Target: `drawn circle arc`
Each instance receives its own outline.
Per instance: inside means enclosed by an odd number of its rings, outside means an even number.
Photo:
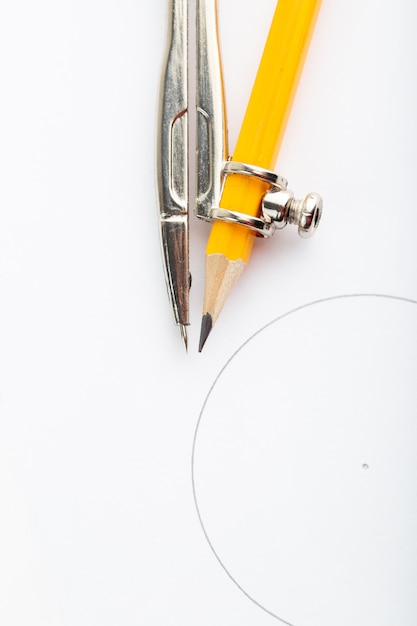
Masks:
[[[306,313],[323,305],[335,302],[353,302],[374,300],[376,302],[393,302],[416,305],[417,301],[407,298],[385,294],[369,293],[359,293],[357,294],[344,294],[316,300],[302,305],[286,312],[262,327],[246,340],[232,355],[223,366],[214,380],[203,403],[196,425],[192,448],[192,485],[194,502],[199,522],[206,540],[213,554],[228,577],[239,590],[255,605],[273,618],[288,626],[298,626],[299,622],[293,621],[289,615],[282,617],[276,609],[271,607],[243,584],[225,559],[212,537],[201,506],[196,466],[198,457],[198,443],[205,417],[206,408],[212,396],[220,382],[237,357],[241,355],[246,347],[268,329],[287,318],[300,314]],[[367,464],[367,458],[361,464],[362,471],[366,469],[368,476],[372,469],[372,465]]]

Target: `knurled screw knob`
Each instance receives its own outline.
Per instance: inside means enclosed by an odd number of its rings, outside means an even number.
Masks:
[[[318,227],[321,218],[323,206],[323,202],[321,196],[314,192],[307,194],[304,199],[295,199],[292,191],[287,189],[285,190],[272,190],[267,192],[264,196],[262,202],[262,213],[266,221],[273,222],[276,228],[281,229],[285,227],[287,223],[298,225],[298,234],[303,238],[308,238],[312,236]]]

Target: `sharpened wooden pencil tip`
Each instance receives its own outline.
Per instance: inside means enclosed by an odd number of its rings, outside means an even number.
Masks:
[[[200,336],[199,348],[199,352],[201,352],[208,337],[211,331],[213,326],[212,317],[209,313],[203,314],[202,320]]]

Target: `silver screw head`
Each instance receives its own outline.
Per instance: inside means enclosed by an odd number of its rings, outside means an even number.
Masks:
[[[288,209],[289,203],[293,200],[294,196],[293,192],[288,189],[283,190],[272,190],[267,192],[262,199],[262,212],[266,220],[274,223],[275,228],[282,229],[287,225]]]
[[[323,206],[323,201],[320,195],[314,192],[310,193],[303,199],[294,198],[293,192],[288,189],[283,190],[271,190],[264,195],[262,202],[262,213],[266,221],[273,224],[274,228],[281,229],[285,227],[287,223],[297,225],[299,236],[303,238],[310,238],[315,232],[319,224],[321,218]]]
[[[310,238],[315,232],[318,227],[321,218],[323,207],[323,202],[322,197],[317,193],[314,192],[307,194],[303,202],[299,216],[298,223],[298,233],[301,238]]]

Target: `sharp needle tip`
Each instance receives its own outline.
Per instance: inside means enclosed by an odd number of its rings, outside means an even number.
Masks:
[[[182,324],[180,324],[180,331],[181,335],[186,351],[188,351],[188,338],[187,333],[186,326]]]

